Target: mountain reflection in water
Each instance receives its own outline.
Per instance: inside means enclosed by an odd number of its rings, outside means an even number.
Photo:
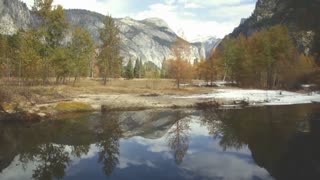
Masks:
[[[319,169],[320,165],[320,107],[316,105],[300,105],[298,106],[265,107],[228,110],[165,110],[130,112],[114,112],[103,114],[71,114],[53,121],[47,121],[35,124],[16,122],[0,122],[0,180],[19,179],[127,179],[269,179],[318,179],[320,175]]]

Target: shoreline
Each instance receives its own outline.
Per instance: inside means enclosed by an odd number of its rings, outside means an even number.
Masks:
[[[189,108],[205,109],[206,108],[239,108],[261,106],[287,105],[320,103],[320,96],[319,92],[310,94],[282,91],[271,91],[227,88],[223,89],[209,89],[208,93],[174,94],[146,93],[127,93],[123,94],[107,93],[91,93],[75,95],[74,96],[60,99],[52,99],[49,102],[36,104],[32,103],[25,103],[15,110],[10,109],[5,112],[0,113],[0,120],[17,118],[29,120],[36,119],[53,119],[60,114],[80,112],[97,112],[120,111],[136,111],[152,109],[166,109]],[[264,100],[263,94],[264,92],[268,93],[268,101]],[[10,102],[7,106],[7,110],[10,105]]]

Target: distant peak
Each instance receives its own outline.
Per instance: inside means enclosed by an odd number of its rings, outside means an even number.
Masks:
[[[204,42],[212,39],[214,40],[217,40],[218,38],[214,36],[200,36],[199,34],[199,36],[192,40],[190,41],[194,43],[200,42]]]
[[[128,16],[127,16],[123,19],[128,20],[132,20],[132,18]]]
[[[146,22],[154,24],[160,27],[169,27],[167,23],[162,19],[154,17],[150,18],[148,18],[143,20],[143,22]]]

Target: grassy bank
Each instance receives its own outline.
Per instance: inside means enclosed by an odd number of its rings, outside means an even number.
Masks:
[[[102,105],[107,105],[108,109],[113,110],[122,109],[136,109],[170,107],[183,107],[192,105],[194,102],[185,102],[181,100],[176,102],[165,96],[174,95],[184,95],[201,93],[205,93],[211,90],[207,88],[197,87],[185,87],[178,90],[173,80],[163,79],[154,79],[118,80],[112,80],[105,86],[98,80],[83,79],[74,86],[73,87],[72,83],[64,85],[36,86],[28,86],[6,85],[2,81],[0,88],[0,103],[4,110],[9,113],[14,113],[25,112],[31,114],[38,114],[42,116],[51,116],[58,113],[100,110]]]

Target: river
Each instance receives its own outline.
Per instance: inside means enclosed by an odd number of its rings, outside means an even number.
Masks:
[[[98,179],[210,179],[320,179],[320,105],[295,105],[293,106],[270,106],[239,109],[216,109],[196,110],[189,109],[161,110],[153,110],[130,112],[119,112],[84,114],[68,114],[61,116],[54,120],[34,123],[9,121],[0,122],[0,180],[42,179],[46,180],[57,179],[75,180]]]

